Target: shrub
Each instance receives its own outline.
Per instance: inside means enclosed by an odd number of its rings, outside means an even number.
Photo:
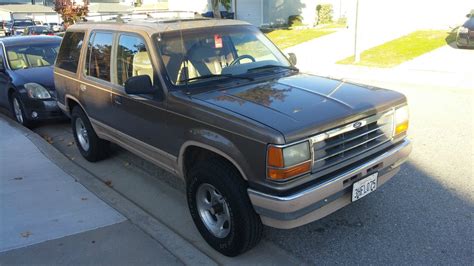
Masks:
[[[333,9],[332,4],[320,4],[322,5],[318,5],[316,9],[317,10],[318,20],[318,24],[325,24],[332,23],[333,21]]]
[[[288,19],[288,25],[289,27],[302,26],[303,24],[303,17],[300,15],[290,15]]]
[[[343,25],[347,25],[347,18],[345,17],[341,17],[337,20],[337,24]]]

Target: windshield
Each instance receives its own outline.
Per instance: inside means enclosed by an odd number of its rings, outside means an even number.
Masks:
[[[255,69],[264,69],[265,66],[277,67],[290,67],[290,63],[278,49],[257,29],[251,26],[222,26],[218,27],[187,30],[164,33],[158,37],[160,53],[168,75],[169,79],[173,85],[179,86],[190,84],[207,82],[221,78],[230,78],[234,76],[246,74],[251,72]]]
[[[23,45],[6,47],[7,56],[10,67],[13,70],[40,67],[49,66],[53,65],[59,48],[59,42],[54,43],[27,45]]]
[[[15,21],[14,24],[15,27],[23,27],[35,25],[32,21]]]

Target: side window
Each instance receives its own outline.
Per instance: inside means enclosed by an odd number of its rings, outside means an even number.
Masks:
[[[117,81],[119,85],[124,85],[125,81],[131,77],[141,75],[148,75],[153,82],[153,69],[152,65],[145,43],[143,39],[137,36],[123,34],[120,36],[118,45],[117,54]]]
[[[97,32],[90,40],[88,46],[88,50],[86,60],[86,75],[98,78],[106,81],[110,81],[110,70],[111,54],[113,39],[113,33]]]
[[[84,32],[67,32],[64,37],[56,61],[56,67],[69,71],[76,73],[75,72],[77,71],[79,59],[84,37]]]

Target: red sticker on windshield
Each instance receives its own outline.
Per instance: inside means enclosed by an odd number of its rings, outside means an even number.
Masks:
[[[215,34],[214,37],[215,44],[215,48],[221,48],[223,47],[223,43],[222,38],[219,34]]]

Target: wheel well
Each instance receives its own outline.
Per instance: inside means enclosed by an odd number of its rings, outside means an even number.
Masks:
[[[73,108],[78,105],[79,105],[76,101],[70,98],[69,97],[66,101],[66,106],[68,107],[69,113],[72,113]]]
[[[186,148],[186,149],[183,155],[183,171],[185,180],[187,177],[187,172],[195,165],[200,162],[208,160],[211,158],[215,158],[221,160],[227,164],[231,169],[235,170],[238,174],[242,176],[241,172],[237,168],[231,161],[217,153],[209,150],[205,148],[196,146],[190,146]]]
[[[9,88],[8,93],[8,100],[10,100],[14,92],[14,89],[13,88]]]

